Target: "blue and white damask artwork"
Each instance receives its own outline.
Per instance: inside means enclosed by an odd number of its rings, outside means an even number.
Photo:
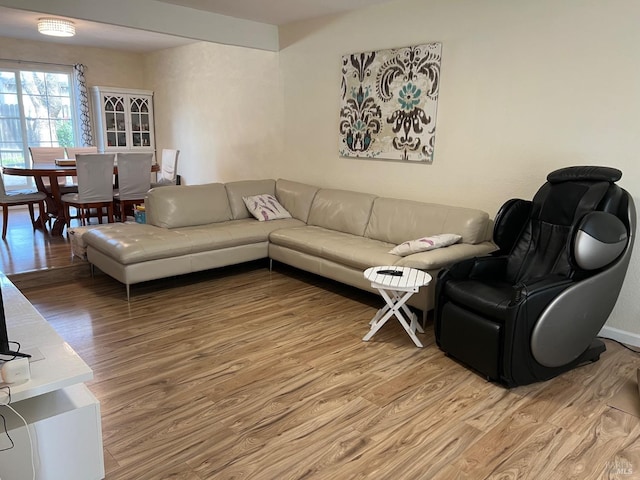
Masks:
[[[350,157],[376,158],[428,163],[432,163],[435,143],[435,127],[440,74],[441,52],[442,46],[439,42],[415,46],[346,55],[342,57],[342,68],[339,153],[343,156]]]

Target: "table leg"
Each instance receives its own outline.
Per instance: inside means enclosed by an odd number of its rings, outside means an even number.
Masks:
[[[66,224],[66,220],[64,210],[64,206],[61,197],[60,185],[58,183],[58,177],[54,175],[49,176],[50,182],[50,187],[51,191],[50,196],[51,201],[47,205],[49,209],[48,214],[54,221],[51,231],[51,235],[62,236]]]
[[[420,333],[424,333],[424,330],[421,324],[418,322],[417,315],[410,310],[406,303],[401,304],[402,311],[406,314],[407,319],[411,319],[410,327],[414,332],[417,331]],[[400,292],[395,291],[391,291],[393,297],[394,303],[401,299]]]
[[[369,323],[371,325],[375,324],[379,319],[383,317],[390,308],[389,305],[385,305],[384,307],[378,310],[376,314]]]
[[[416,330],[420,333],[424,333],[424,329],[418,321],[417,315],[410,310],[407,306],[406,304],[402,304],[402,310],[406,313],[407,317],[411,319],[411,327],[415,332]]]
[[[371,324],[371,327],[369,331],[363,338],[364,342],[370,340],[373,336],[389,319],[393,315],[394,311],[393,309],[388,309],[387,313],[380,318],[375,322]]]
[[[363,341],[367,341],[371,339],[376,332],[393,316],[395,316],[416,345],[423,348],[423,345],[416,335],[415,331],[423,332],[422,328],[417,326],[417,318],[408,308],[405,304],[414,292],[410,291],[402,293],[390,290],[391,295],[383,289],[378,290],[386,302],[387,306],[380,310],[378,312],[372,321],[370,331],[363,337]],[[409,324],[403,315],[403,311],[411,319]],[[381,316],[383,309],[387,311]]]
[[[53,202],[48,193],[40,176],[34,176],[34,180],[36,185],[37,190],[41,192],[47,193],[48,195],[44,200],[45,205],[45,209],[39,209],[38,217],[39,218],[35,219],[34,226],[36,228],[44,228],[46,232],[46,223],[48,222],[49,218],[48,212],[51,210],[51,206]]]

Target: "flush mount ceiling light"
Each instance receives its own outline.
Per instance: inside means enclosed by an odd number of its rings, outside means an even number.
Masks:
[[[46,35],[62,37],[70,37],[75,35],[75,26],[73,22],[67,20],[55,18],[40,18],[37,24],[39,33]]]

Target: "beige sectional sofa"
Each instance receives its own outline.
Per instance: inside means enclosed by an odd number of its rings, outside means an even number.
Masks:
[[[473,209],[380,197],[366,193],[322,188],[282,179],[276,180],[257,180],[189,186],[171,186],[152,189],[145,200],[147,223],[112,225],[87,230],[82,236],[89,263],[126,285],[128,298],[130,284],[176,275],[205,270],[258,259],[268,258],[366,290],[374,291],[363,276],[363,271],[372,265],[402,265],[426,270],[435,278],[440,269],[458,260],[486,254],[496,249],[490,238],[490,222],[488,213]],[[444,248],[402,256],[387,253],[395,246],[405,241],[441,233],[454,233],[463,237],[458,243]],[[257,221],[247,210],[242,197],[271,193],[293,218],[264,221]],[[433,289],[435,282],[410,299],[409,303],[425,312],[433,307]]]

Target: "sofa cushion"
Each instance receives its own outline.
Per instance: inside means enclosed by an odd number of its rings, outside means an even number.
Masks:
[[[269,241],[274,244],[289,248],[297,251],[329,260],[355,268],[364,270],[369,267],[377,265],[391,265],[398,261],[400,257],[387,253],[393,245],[359,236],[315,226],[302,226],[300,227],[274,230],[269,236]]]
[[[128,223],[116,224],[111,228],[98,228],[86,231],[83,235],[84,243],[107,255],[122,264],[127,265],[148,261],[252,244],[266,242],[271,231],[279,228],[296,227],[304,224],[296,219],[275,220],[271,222],[259,222],[252,218],[176,229],[159,228],[146,224]]]
[[[87,245],[83,234],[95,229],[114,230],[120,229],[122,227],[123,223],[116,222],[118,223],[97,224],[73,227],[67,230],[71,245],[72,254],[86,260],[86,251]],[[125,224],[129,224],[134,222],[123,222]]]
[[[93,229],[83,233],[83,240],[85,244],[103,253],[123,265],[127,265],[149,260],[185,255],[191,252],[192,248],[185,235],[179,230],[164,228],[158,228],[148,224],[124,223],[118,227],[110,229]]]
[[[267,194],[263,194],[247,197],[243,197],[246,207],[253,217],[259,221],[267,221],[286,218],[291,218],[290,214],[277,200],[273,195]]]
[[[179,230],[187,238],[191,246],[191,253],[197,253],[210,250],[226,248],[263,242],[267,242],[270,234],[273,230],[300,226],[304,224],[297,219],[280,219],[267,222],[260,222],[253,218],[228,221],[223,223],[192,227],[186,227]]]
[[[462,236],[461,242],[475,244],[488,240],[487,236],[489,217],[486,212],[474,209],[406,200],[378,197],[374,203],[369,222],[366,228],[365,236],[390,243],[397,244],[422,237],[445,233],[454,233]]]
[[[306,223],[308,218],[312,203],[319,188],[314,186],[282,179],[276,180],[276,197],[286,210],[290,212],[292,216]]]
[[[196,225],[202,225],[231,220],[231,213],[224,184],[218,183],[184,186],[169,186],[151,189],[147,194],[145,201],[146,218],[147,224],[165,228],[175,228]]]
[[[376,195],[349,191],[328,189],[320,189],[316,194],[312,204],[307,224],[323,227],[328,229],[360,236],[364,235]]]
[[[270,179],[264,180],[251,180],[231,182],[225,184],[226,189],[233,219],[253,218],[246,206],[243,197],[247,197],[262,194],[269,194],[275,196],[275,180]]]

